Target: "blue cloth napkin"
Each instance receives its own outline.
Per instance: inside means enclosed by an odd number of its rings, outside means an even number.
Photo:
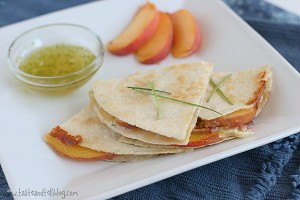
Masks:
[[[150,185],[124,194],[116,197],[113,199],[226,199],[300,199],[300,133],[298,133],[270,144],[212,163]],[[271,5],[264,1],[260,0],[223,0],[259,33],[273,46],[300,72],[300,18]],[[24,1],[12,0],[0,0],[0,26],[2,26],[49,12],[81,4],[92,0],[70,0],[66,1],[54,0],[41,0],[37,1],[31,0]],[[1,168],[0,173],[0,199],[12,199],[5,177]]]

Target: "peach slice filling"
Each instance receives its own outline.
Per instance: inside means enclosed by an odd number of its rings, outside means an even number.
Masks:
[[[71,159],[90,161],[105,160],[110,159],[115,156],[115,154],[98,151],[97,151],[87,148],[79,146],[79,143],[83,140],[81,138],[80,141],[77,139],[82,137],[78,136],[73,136],[68,134],[58,126],[57,127],[53,129],[51,133],[47,134],[44,139],[57,153],[68,158],[73,158]]]
[[[256,114],[257,109],[256,106],[253,106],[253,107],[245,109],[240,109],[238,110],[223,116],[210,120],[204,120],[198,119],[197,125],[200,127],[210,128],[217,127],[229,127],[233,128],[242,126],[243,125],[251,123]]]
[[[199,147],[220,142],[226,139],[226,135],[224,132],[207,128],[202,128],[196,129],[194,128],[189,139],[189,143],[186,145],[175,145],[173,146],[186,147]],[[125,128],[130,129],[134,129],[138,128],[138,127],[131,125],[119,119],[115,118],[115,122],[119,125]]]
[[[216,130],[206,129],[194,129],[191,134],[191,135],[189,139],[189,143],[186,145],[175,145],[173,146],[186,147],[200,147],[205,146],[223,141],[226,139],[226,135],[224,132]]]

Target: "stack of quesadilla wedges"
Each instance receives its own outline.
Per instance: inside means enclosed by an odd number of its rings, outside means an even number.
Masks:
[[[219,143],[225,140],[237,137],[246,137],[253,134],[249,127],[254,117],[259,113],[266,102],[271,86],[271,72],[270,67],[266,66],[254,69],[232,73],[212,72],[213,68],[212,64],[205,62],[190,63],[173,65],[156,71],[152,70],[145,73],[137,73],[121,79],[95,81],[89,93],[90,103],[76,115],[64,123],[52,129],[50,133],[45,136],[45,140],[57,153],[73,159],[86,160],[133,161],[149,158],[154,156],[181,153],[208,145]]]
[[[259,114],[266,102],[271,89],[272,79],[271,74],[271,70],[269,66],[263,66],[261,67],[233,73],[223,72],[212,72],[211,79],[215,83],[220,83],[228,75],[228,79],[221,84],[220,88],[226,95],[230,99],[230,103],[225,100],[220,94],[211,95],[215,87],[212,83],[208,84],[204,98],[201,105],[215,110],[223,114],[223,116],[209,110],[200,108],[198,119],[196,125],[192,131],[189,141],[186,145],[175,145],[186,148],[196,148],[218,143],[233,138],[243,138],[248,137],[254,134],[250,128],[253,118]],[[144,140],[143,141],[124,136],[118,140],[127,143],[147,147],[152,146],[156,146]]]

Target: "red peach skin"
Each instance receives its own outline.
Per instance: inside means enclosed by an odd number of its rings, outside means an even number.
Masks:
[[[202,36],[200,28],[196,20],[192,14],[188,11],[184,9],[182,9],[172,14],[172,19],[174,30],[174,35],[172,51],[172,55],[177,58],[181,58],[189,56],[196,52],[200,47],[202,43]]]
[[[160,21],[157,29],[153,36],[151,37],[149,41],[139,48],[135,54],[140,63],[147,64],[153,64],[158,62],[162,60],[168,55],[170,51],[172,46],[173,36],[173,28],[171,18],[169,14],[165,13],[160,13]]]
[[[226,138],[226,134],[220,131],[211,131],[203,129],[204,130],[193,130],[189,139],[189,143],[186,145],[176,145],[174,146],[185,147],[190,147],[194,148],[201,147],[213,144],[218,143],[225,140]]]
[[[126,55],[134,52],[140,47],[147,42],[150,38],[155,32],[157,28],[159,21],[159,13],[157,9],[154,4],[148,2],[146,5],[142,6],[135,15],[131,22],[123,32],[108,44],[108,50],[112,53],[116,55]]]

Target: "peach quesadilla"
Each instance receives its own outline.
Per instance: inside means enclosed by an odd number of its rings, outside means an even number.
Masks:
[[[250,130],[249,126],[254,118],[259,113],[266,102],[271,88],[271,84],[272,80],[271,75],[271,71],[269,66],[263,66],[258,68],[233,73],[217,72],[213,72],[208,86],[206,92],[202,105],[209,108],[216,110],[222,114],[222,116],[207,109],[200,109],[196,126],[193,129],[189,138],[189,142],[185,145],[174,145],[164,146],[169,148],[173,147],[196,148],[218,143],[230,139],[237,137],[242,138],[255,134]],[[147,147],[157,147],[158,145],[150,142],[142,141],[124,136],[120,138],[121,142]],[[219,86],[215,83],[221,83]]]
[[[243,138],[254,134],[250,129],[249,125],[258,114],[266,103],[271,87],[272,80],[270,67],[266,66],[234,73],[216,72],[212,73],[212,64],[205,62],[195,62],[191,63],[173,65],[156,71],[152,70],[145,73],[137,73],[121,79],[95,81],[89,94],[91,103],[79,113],[66,122],[54,128],[50,133],[46,135],[45,139],[58,153],[74,159],[91,160],[132,161],[148,158],[160,155],[179,153],[189,151],[193,149],[219,143],[236,137]]]
[[[196,62],[194,63],[173,65],[160,70],[134,74],[124,79],[114,80],[99,80],[94,83],[90,97],[95,111],[102,122],[118,133],[126,137],[156,144],[187,144],[190,134],[196,123],[199,110],[194,106],[188,106],[182,103],[165,99],[159,99],[161,115],[158,119],[155,101],[153,96],[141,92],[132,88],[149,88],[147,81],[151,82],[155,85],[156,89],[168,93],[163,95],[169,98],[174,98],[195,104],[200,104],[204,96],[212,70],[212,64],[204,62]]]
[[[157,148],[150,148],[131,145],[124,143],[118,141],[120,135],[111,130],[111,129],[102,123],[100,121],[92,110],[91,106],[86,106],[83,110],[64,123],[52,129],[51,133],[45,137],[45,141],[49,143],[60,154],[77,159],[85,160],[88,155],[90,160],[104,159],[107,160],[130,161],[154,155],[185,152],[185,150],[179,148],[175,149]],[[60,146],[57,145],[73,147],[75,154],[70,153],[71,148],[69,148],[69,152],[62,152]],[[56,146],[52,145],[55,140],[56,142]]]

